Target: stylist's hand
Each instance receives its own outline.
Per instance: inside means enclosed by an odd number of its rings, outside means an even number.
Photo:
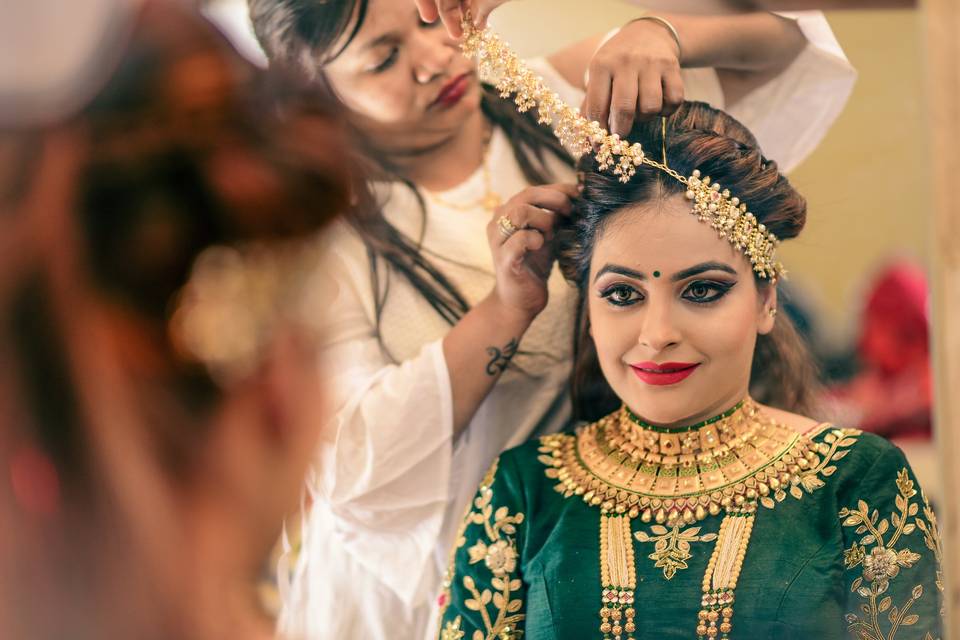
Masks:
[[[662,25],[650,20],[640,20],[628,23],[613,37],[598,49],[590,63],[585,99],[580,111],[592,120],[598,121],[612,132],[624,136],[629,133],[636,118],[645,119],[673,113],[683,101],[684,90],[680,72],[679,47],[668,30]]]
[[[439,17],[452,37],[457,38],[462,37],[461,20],[462,13],[469,10],[473,18],[474,24],[482,28],[486,26],[486,21],[491,11],[509,0],[415,0],[421,17],[425,22],[434,23]]]
[[[552,243],[559,216],[570,216],[573,199],[579,194],[574,184],[550,184],[525,188],[495,210],[486,230],[496,273],[494,296],[507,313],[519,315],[530,321],[545,308],[548,300],[547,282],[553,266],[554,257]],[[499,219],[504,216],[518,229],[506,237],[500,228]]]

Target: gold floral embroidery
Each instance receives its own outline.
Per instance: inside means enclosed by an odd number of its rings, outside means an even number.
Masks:
[[[647,557],[655,561],[655,567],[662,568],[664,577],[668,580],[672,579],[678,570],[688,569],[687,561],[693,556],[690,552],[692,542],[709,542],[717,539],[717,534],[713,533],[699,535],[701,527],[693,527],[681,530],[679,525],[675,525],[671,530],[661,525],[654,525],[651,528],[652,536],[641,530],[633,535],[639,542],[655,542],[655,550]]]
[[[942,594],[945,588],[945,584],[942,570],[943,552],[940,532],[935,513],[931,507],[927,496],[921,491],[924,504],[923,514],[926,520],[918,517],[915,521],[918,529],[923,532],[925,545],[934,555],[936,563],[936,584],[938,591]],[[945,610],[941,606],[940,613],[942,618],[945,614]]]
[[[800,470],[791,478],[789,483],[782,483],[778,486],[770,486],[773,490],[772,495],[761,495],[759,503],[766,508],[773,509],[776,503],[785,500],[788,490],[790,495],[796,499],[801,499],[803,495],[801,488],[809,494],[826,485],[824,481],[820,476],[829,477],[838,469],[830,463],[840,460],[848,454],[851,446],[855,445],[857,437],[862,432],[854,429],[831,429],[824,437],[822,442],[814,444],[812,448],[818,455],[810,459],[811,465],[807,468]]]
[[[451,599],[451,591],[455,570],[456,553],[466,545],[466,529],[473,524],[483,525],[488,539],[492,542],[489,546],[481,540],[468,550],[470,565],[482,561],[494,576],[490,585],[499,592],[494,594],[488,590],[479,591],[473,578],[465,575],[463,583],[473,597],[465,601],[465,606],[480,613],[487,631],[487,635],[478,629],[474,633],[471,640],[514,640],[521,637],[522,631],[516,630],[516,624],[524,618],[523,614],[513,615],[522,607],[522,600],[510,598],[511,593],[521,588],[521,581],[509,577],[516,567],[517,553],[513,539],[500,534],[515,535],[516,526],[523,522],[524,517],[522,513],[510,516],[506,507],[499,508],[491,521],[492,486],[498,469],[499,459],[496,459],[486,473],[479,488],[479,494],[467,509],[456,536],[438,604],[441,625]],[[440,631],[440,640],[461,640],[465,635],[461,629],[462,617],[458,615],[453,621],[447,621]],[[492,602],[498,610],[496,621],[491,621],[485,606]]]
[[[483,535],[467,551],[469,563],[473,565],[482,563],[491,574],[490,589],[479,587],[471,575],[463,576],[463,585],[470,595],[464,602],[466,609],[479,612],[485,630],[474,630],[471,640],[515,640],[520,638],[523,632],[516,627],[526,617],[519,612],[523,601],[513,596],[522,586],[521,581],[513,576],[517,568],[518,556],[514,537],[525,516],[521,513],[510,514],[507,507],[501,507],[494,512],[492,504],[493,496],[492,486],[498,465],[496,460],[483,479],[478,493],[464,519],[456,539],[440,602],[441,620],[449,602],[454,570],[456,553],[467,544],[466,531],[472,524],[483,527]],[[460,640],[464,637],[461,615],[448,622],[440,631],[440,640]]]
[[[919,623],[919,616],[908,611],[924,594],[923,584],[915,584],[907,601],[898,606],[894,605],[891,595],[884,596],[891,581],[900,575],[902,568],[910,568],[922,557],[908,548],[896,549],[897,543],[917,529],[932,529],[926,522],[922,526],[917,516],[919,505],[910,501],[918,494],[905,467],[898,474],[896,482],[898,492],[895,501],[897,511],[891,513],[890,518],[880,518],[879,510],[872,510],[864,500],[859,500],[856,509],[844,508],[838,513],[844,527],[855,527],[855,534],[863,536],[844,552],[845,567],[849,570],[861,566],[863,574],[852,582],[851,590],[867,601],[860,606],[861,615],[847,613],[848,630],[859,640],[891,640],[901,627]],[[886,612],[890,626],[886,633],[881,626],[881,614]],[[915,517],[914,522],[909,522],[910,517]]]
[[[440,640],[460,640],[464,637],[464,633],[461,629],[462,618],[458,615],[453,621],[448,621],[440,634]]]

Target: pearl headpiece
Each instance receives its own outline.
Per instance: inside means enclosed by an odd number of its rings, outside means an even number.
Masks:
[[[597,161],[599,171],[611,170],[625,184],[635,175],[637,166],[645,164],[662,170],[686,186],[686,198],[692,201],[692,213],[718,231],[719,235],[748,257],[756,274],[762,278],[777,279],[787,273],[774,256],[780,241],[748,211],[748,206],[696,169],[690,177],[684,177],[666,165],[648,158],[639,143],[630,143],[607,131],[600,123],[586,119],[577,109],[570,106],[524,63],[511,48],[489,29],[478,29],[467,14],[462,23],[464,34],[461,45],[464,54],[477,62],[480,76],[495,85],[503,98],[512,97],[520,113],[536,107],[539,123],[551,126],[556,136],[575,158],[591,152]]]

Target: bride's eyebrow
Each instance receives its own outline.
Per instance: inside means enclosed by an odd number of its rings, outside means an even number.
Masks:
[[[620,265],[612,264],[608,263],[601,268],[594,277],[594,282],[606,273],[615,273],[629,277],[638,280],[646,280],[647,276],[643,273]]]
[[[730,265],[720,262],[711,261],[701,263],[680,271],[671,276],[671,280],[675,282],[709,271],[722,271],[733,275],[737,275],[737,271]]]

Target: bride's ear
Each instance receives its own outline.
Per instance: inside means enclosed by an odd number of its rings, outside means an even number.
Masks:
[[[760,287],[759,292],[758,321],[757,323],[759,335],[767,335],[773,330],[778,312],[778,297],[776,283],[769,283],[771,284]]]

